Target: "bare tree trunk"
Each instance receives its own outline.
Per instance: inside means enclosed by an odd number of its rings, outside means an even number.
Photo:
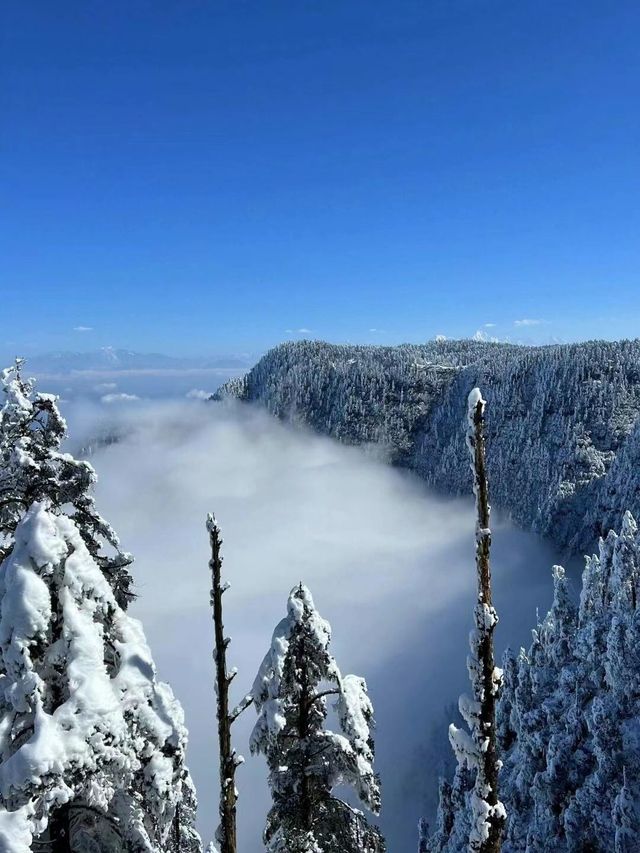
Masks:
[[[304,755],[305,764],[309,762],[308,754],[308,747],[306,743],[309,733],[309,718],[312,705],[308,681],[308,663],[305,651],[304,637],[297,648],[297,656],[296,667],[299,673],[301,692],[299,700],[299,707],[297,725],[297,733],[300,743],[305,744]],[[306,832],[312,831],[312,820],[313,812],[311,790],[311,777],[306,771],[307,767],[302,767],[300,783],[300,816],[302,826]]]
[[[51,853],[70,853],[69,812],[69,805],[67,804],[57,809],[52,817],[49,828],[49,832],[51,840]]]
[[[500,685],[500,678],[495,666],[493,636],[498,617],[492,603],[490,556],[491,541],[489,496],[486,463],[484,425],[485,402],[477,388],[469,397],[469,420],[468,445],[471,453],[477,514],[476,531],[477,601],[475,612],[477,639],[477,658],[479,669],[475,683],[475,698],[479,705],[479,760],[474,795],[490,807],[484,819],[488,827],[487,838],[470,845],[470,849],[479,853],[499,853],[502,845],[502,837],[505,820],[504,808],[499,800],[498,791],[499,761],[498,757],[495,718],[497,696]]]
[[[224,634],[222,597],[229,585],[222,583],[221,577],[222,565],[220,530],[213,516],[209,515],[207,522],[211,548],[211,559],[209,563],[212,575],[211,603],[213,608],[215,643],[214,651],[219,750],[220,801],[219,805],[220,823],[217,833],[217,840],[220,845],[220,853],[237,853],[236,809],[237,795],[235,784],[235,774],[237,766],[242,762],[232,747],[231,728],[234,721],[251,703],[250,697],[246,697],[236,709],[230,710],[229,701],[229,687],[236,673],[234,669],[230,675],[227,670],[226,651],[230,641]]]

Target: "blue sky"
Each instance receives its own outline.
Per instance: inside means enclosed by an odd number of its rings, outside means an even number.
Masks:
[[[34,352],[55,348],[87,349],[109,345],[176,353],[257,351],[288,337],[390,342],[476,333],[536,341],[637,336],[639,327],[640,213],[640,6],[637,2],[529,0],[356,0],[100,1],[9,0],[2,8],[0,112],[2,195],[0,238],[4,351]]]

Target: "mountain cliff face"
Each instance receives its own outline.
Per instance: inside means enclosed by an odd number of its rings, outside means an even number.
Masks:
[[[420,434],[432,410],[465,364],[474,362],[496,345],[464,341],[451,343],[384,347],[336,345],[313,342],[286,343],[271,350],[243,377],[227,383],[213,396],[218,399],[228,396],[259,403],[279,418],[306,425],[349,444],[376,444],[394,464],[411,465]]]
[[[230,396],[260,404],[281,419],[303,424],[348,444],[376,444],[392,463],[413,469],[435,488],[453,495],[471,491],[463,426],[469,389],[479,384],[487,401],[491,488],[494,504],[511,513],[516,522],[553,539],[557,544],[572,551],[586,552],[602,533],[619,526],[625,509],[640,516],[640,340],[531,347],[468,341],[447,341],[395,347],[341,346],[315,342],[287,343],[270,350],[247,375],[226,385],[215,395],[217,400]]]

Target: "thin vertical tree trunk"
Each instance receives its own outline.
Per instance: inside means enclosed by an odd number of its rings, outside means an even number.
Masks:
[[[52,818],[50,823],[49,830],[51,841],[50,853],[70,853],[69,809],[69,805],[67,804],[57,809]]]
[[[299,673],[301,691],[299,700],[298,729],[297,733],[300,743],[304,745],[305,763],[309,761],[307,757],[308,748],[306,744],[309,733],[309,717],[311,709],[311,699],[308,681],[308,663],[306,658],[303,638],[298,648],[296,667]],[[307,832],[312,831],[312,817],[311,778],[303,766],[300,782],[300,814],[302,827]]]
[[[220,846],[220,853],[237,853],[236,803],[238,798],[235,783],[235,772],[242,759],[238,757],[232,745],[231,728],[234,721],[253,701],[248,695],[235,709],[230,710],[229,697],[229,688],[237,671],[228,672],[226,653],[230,640],[224,634],[222,597],[229,585],[222,583],[222,562],[221,549],[222,541],[219,528],[214,517],[209,515],[207,521],[211,550],[210,566],[212,577],[211,602],[213,610],[215,645],[214,653],[219,747],[219,765],[220,799],[219,805],[220,823],[217,833],[217,839]]]
[[[475,612],[477,636],[477,656],[479,667],[475,698],[479,705],[479,741],[481,745],[474,795],[486,803],[489,808],[484,819],[488,830],[484,839],[470,845],[470,849],[479,853],[500,853],[505,817],[504,809],[499,800],[498,784],[499,768],[495,720],[497,695],[500,684],[499,672],[495,667],[493,635],[498,619],[492,600],[490,553],[491,546],[490,513],[484,430],[485,422],[485,403],[478,389],[473,390],[469,399],[469,420],[468,445],[471,452],[477,515],[476,530],[477,601]]]

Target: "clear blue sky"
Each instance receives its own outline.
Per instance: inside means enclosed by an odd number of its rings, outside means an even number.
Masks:
[[[480,328],[495,336],[537,340],[635,336],[640,333],[640,4],[635,0],[503,0],[224,0],[109,0],[7,0],[2,8],[0,112],[2,191],[1,226],[3,349],[32,351],[112,345],[178,354],[259,349],[290,336],[382,342],[471,335]]]

